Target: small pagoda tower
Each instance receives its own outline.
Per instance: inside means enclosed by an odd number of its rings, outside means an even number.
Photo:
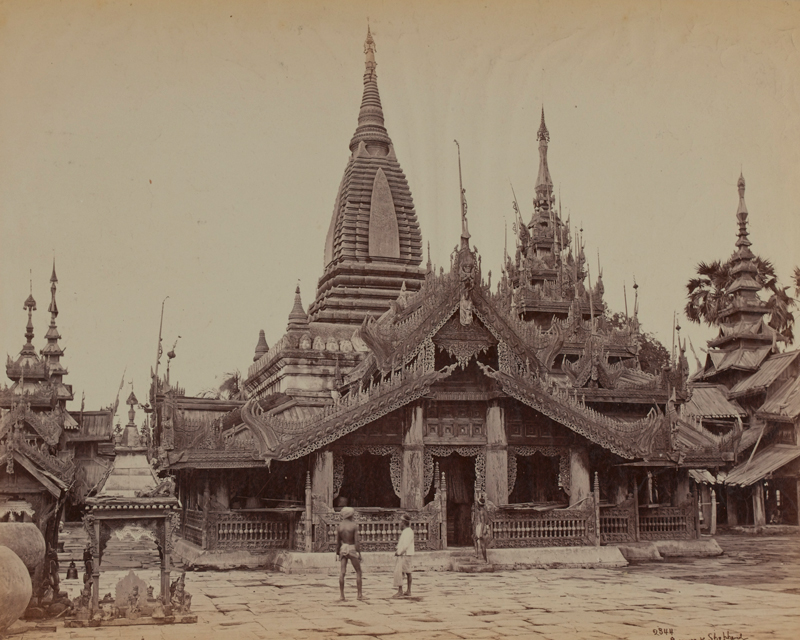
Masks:
[[[338,323],[359,325],[369,313],[379,317],[396,300],[404,281],[409,291],[418,291],[426,273],[422,267],[422,239],[409,185],[397,159],[393,145],[384,124],[384,117],[377,82],[374,39],[368,28],[365,44],[364,90],[356,130],[349,144],[350,154],[335,202],[325,246],[324,262],[325,270],[318,282],[316,297],[309,307],[309,320],[313,322]]]
[[[766,358],[775,350],[777,342],[782,342],[786,339],[768,324],[769,309],[764,301],[759,298],[758,293],[763,287],[758,280],[758,269],[755,256],[750,249],[751,243],[748,237],[748,212],[745,200],[745,179],[741,174],[737,183],[739,199],[736,215],[738,230],[735,248],[729,262],[734,280],[728,291],[729,296],[719,316],[720,320],[720,329],[718,337],[708,342],[708,356],[701,376],[704,380],[722,383],[729,387],[758,369]]]
[[[573,240],[569,222],[562,220],[560,208],[557,204],[548,162],[549,133],[543,107],[537,137],[539,156],[539,168],[534,189],[533,210],[529,223],[524,222],[515,197],[514,205],[517,248],[515,258],[506,257],[504,273],[514,293],[514,305],[521,318],[535,322],[546,330],[554,318],[564,320],[571,316],[588,320],[594,315],[599,317],[603,312],[601,276],[598,269],[598,282],[591,292],[584,283],[588,274],[582,236],[575,236],[575,253],[572,248]]]
[[[68,372],[59,361],[64,352],[58,344],[60,337],[56,324],[58,309],[56,301],[57,279],[54,261],[51,279],[50,325],[45,336],[47,343],[38,355],[33,344],[34,330],[32,315],[37,308],[32,292],[24,302],[23,308],[28,314],[25,336],[26,340],[16,360],[8,358],[6,370],[8,378],[13,382],[10,389],[5,392],[0,391],[0,408],[9,408],[23,399],[34,410],[51,410],[54,403],[59,406],[67,420],[68,424],[62,425],[68,428],[76,426],[65,410],[67,402],[73,399],[72,387],[63,383],[63,378]]]

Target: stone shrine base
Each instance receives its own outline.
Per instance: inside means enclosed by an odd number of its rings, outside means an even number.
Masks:
[[[143,617],[137,618],[119,618],[104,620],[88,620],[66,619],[64,623],[65,628],[86,628],[109,627],[119,627],[145,625],[151,625],[186,624],[197,622],[197,615],[192,614],[182,615],[166,616],[162,618]]]
[[[715,540],[705,536],[698,540],[644,542],[602,546],[549,547],[488,550],[488,563],[496,570],[506,570],[540,568],[610,568],[626,566],[629,562],[660,561],[666,558],[690,558],[713,557],[724,553]],[[181,559],[186,570],[265,569],[290,574],[323,574],[334,575],[338,573],[338,564],[333,553],[308,553],[280,550],[274,550],[258,554],[245,551],[204,551],[195,545],[179,539],[175,545],[173,556]],[[456,547],[440,551],[420,551],[415,554],[414,566],[416,571],[457,571],[465,556],[474,554],[471,547]],[[365,552],[363,556],[365,571],[382,573],[394,571],[395,558],[393,552]]]

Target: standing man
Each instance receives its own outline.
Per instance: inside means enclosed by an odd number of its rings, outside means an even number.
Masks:
[[[475,551],[476,556],[480,561],[481,557],[485,562],[488,562],[486,545],[490,530],[487,520],[485,497],[481,494],[478,498],[474,510],[473,527]]]
[[[342,520],[337,529],[337,546],[336,553],[340,563],[339,585],[340,591],[340,600],[345,602],[344,591],[344,584],[347,562],[349,558],[356,572],[357,582],[357,594],[358,600],[362,600],[362,585],[361,556],[358,526],[353,520],[355,512],[352,507],[344,507],[341,512]]]
[[[412,576],[412,563],[415,550],[414,543],[414,532],[410,525],[411,517],[407,514],[403,514],[401,517],[402,532],[398,541],[396,552],[396,564],[394,574],[394,585],[399,589],[393,597],[397,598],[411,595]],[[403,582],[403,574],[407,575],[407,589],[404,594],[402,588]]]

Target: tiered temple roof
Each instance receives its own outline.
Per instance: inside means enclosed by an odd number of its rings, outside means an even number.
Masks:
[[[503,271],[503,283],[512,291],[515,310],[526,320],[533,320],[547,329],[553,318],[564,319],[572,312],[589,319],[603,314],[603,293],[602,274],[598,271],[596,286],[590,289],[584,284],[589,272],[585,257],[583,240],[580,234],[574,238],[577,253],[573,253],[573,240],[569,222],[562,220],[560,206],[556,203],[547,155],[550,137],[542,107],[540,126],[537,134],[540,162],[535,186],[534,209],[529,223],[524,224],[518,203],[514,200],[516,248],[515,258],[506,255]]]
[[[324,258],[325,270],[318,283],[316,297],[309,309],[310,321],[358,325],[369,313],[380,315],[397,296],[404,282],[409,290],[417,290],[425,272],[420,267],[422,259],[422,241],[410,188],[396,156],[393,144],[384,125],[384,117],[377,82],[374,39],[368,29],[365,51],[364,91],[356,130],[350,142],[350,154],[336,198],[325,246]]]
[[[736,247],[730,259],[731,269],[734,280],[728,290],[729,295],[719,315],[721,320],[718,337],[708,342],[709,349],[705,365],[701,371],[694,375],[694,379],[721,382],[731,386],[751,373],[756,372],[770,355],[776,352],[776,343],[786,339],[768,324],[769,307],[757,296],[762,287],[758,280],[758,269],[755,256],[750,249],[751,243],[747,229],[748,212],[744,197],[745,193],[745,180],[741,174],[737,182],[739,201],[736,216],[738,227]]]

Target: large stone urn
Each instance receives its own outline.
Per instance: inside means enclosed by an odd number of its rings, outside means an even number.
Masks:
[[[12,550],[24,564],[31,575],[43,567],[46,549],[45,540],[35,523],[10,522],[8,523],[0,523],[0,545],[5,546]]]
[[[0,546],[0,604],[0,636],[25,612],[32,595],[32,585],[28,569],[21,559],[12,550],[5,546]]]

